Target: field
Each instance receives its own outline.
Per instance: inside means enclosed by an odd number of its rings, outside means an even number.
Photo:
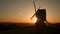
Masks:
[[[37,33],[42,34],[56,34],[60,32],[59,29],[60,31],[60,23],[54,24],[50,24],[41,30],[40,31],[38,27],[36,32],[35,26],[27,23],[23,24],[25,23],[1,23],[0,21],[0,34],[39,34]]]

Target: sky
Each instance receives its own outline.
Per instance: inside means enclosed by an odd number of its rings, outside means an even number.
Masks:
[[[0,22],[22,22],[33,23],[34,22],[35,23],[34,19],[36,18],[33,19],[33,20],[30,19],[35,12],[34,13],[34,9],[33,0],[0,0]],[[60,22],[60,0],[35,0],[36,5],[36,9],[40,8],[38,7],[41,6],[41,9],[46,9],[47,15],[46,17],[48,22]]]

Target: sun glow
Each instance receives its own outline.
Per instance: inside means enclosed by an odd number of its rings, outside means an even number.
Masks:
[[[32,20],[35,22],[37,22],[37,18],[35,16]]]

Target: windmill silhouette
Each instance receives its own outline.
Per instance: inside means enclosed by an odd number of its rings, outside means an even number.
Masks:
[[[48,23],[46,19],[46,9],[39,9],[42,7],[39,7],[36,11],[36,8],[35,1],[33,1],[35,12],[33,16],[32,15],[31,20],[35,15],[37,19],[37,22],[35,24],[36,28],[41,28],[41,29],[45,27],[47,22],[48,25]],[[45,24],[45,22],[46,22],[46,23]]]

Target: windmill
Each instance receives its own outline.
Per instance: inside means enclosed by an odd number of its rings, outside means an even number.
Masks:
[[[36,16],[38,21],[41,19],[43,21],[47,22],[48,25],[48,23],[46,19],[46,9],[40,9],[40,6],[37,11],[36,8],[35,1],[33,0],[34,7],[35,11],[34,15],[30,18],[32,19],[35,15]]]

